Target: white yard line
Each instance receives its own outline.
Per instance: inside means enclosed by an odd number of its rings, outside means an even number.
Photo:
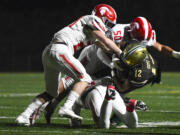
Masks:
[[[15,119],[17,117],[12,117],[4,116],[0,116],[0,119]]]
[[[165,121],[163,122],[146,122],[140,123],[138,124],[138,128],[147,127],[153,127],[166,126],[180,126],[180,121],[175,122]],[[128,128],[124,125],[120,126],[117,126],[117,128]]]
[[[168,110],[149,110],[145,111],[146,113],[150,112],[151,114],[151,112],[160,113],[180,113],[180,111]],[[0,109],[6,110],[7,108],[7,110],[12,109],[16,109],[19,107],[13,106],[0,106]],[[137,110],[135,111],[139,112],[142,110]],[[1,119],[1,115],[0,117]],[[83,109],[83,108],[82,107],[82,109]]]
[[[7,106],[0,106],[0,109],[15,109],[17,107]]]
[[[2,116],[0,116],[0,119],[16,119],[16,117]],[[56,117],[53,117],[50,119],[58,120],[56,119],[65,120],[69,118]],[[85,118],[84,120],[90,121],[94,119],[91,118]],[[41,117],[40,119],[42,119]]]
[[[32,131],[18,130],[0,130],[0,132],[14,132],[19,133],[17,132],[30,133],[48,133],[53,134],[51,133],[56,134],[64,133],[64,131],[58,131],[50,130],[42,131],[44,130],[39,131],[35,130],[37,131]],[[73,134],[73,131],[72,132]]]
[[[39,94],[40,93],[12,93],[8,94],[0,94],[0,97],[18,97],[31,96],[35,96]]]
[[[139,123],[138,127],[151,127],[166,126],[180,126],[180,121],[172,122],[174,121],[162,121],[158,122],[145,122]],[[1,116],[0,115],[0,119],[15,119],[16,117]],[[67,118],[56,117],[52,117],[52,119],[56,119],[67,120]],[[90,118],[84,118],[84,120],[88,121],[92,121],[94,119]],[[120,126],[117,126],[117,128],[128,128],[124,125]]]
[[[163,113],[180,113],[180,111],[175,111],[167,110],[169,111],[165,110],[148,110],[145,112],[150,112]]]
[[[39,94],[40,93],[0,93],[0,97],[20,97],[31,96],[35,96]]]

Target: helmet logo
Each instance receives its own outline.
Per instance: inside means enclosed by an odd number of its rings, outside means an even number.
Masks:
[[[106,7],[102,7],[101,6],[100,11],[101,16],[104,16],[106,12],[110,12],[108,8]]]
[[[133,22],[132,29],[139,29],[139,25],[136,21],[134,24]]]

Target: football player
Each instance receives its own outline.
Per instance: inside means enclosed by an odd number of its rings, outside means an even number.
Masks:
[[[156,41],[156,35],[154,29],[153,31],[149,22],[146,18],[142,17],[138,17],[134,19],[131,24],[121,25],[123,24],[118,24],[111,30],[106,33],[108,37],[112,39],[113,40],[123,48],[123,47],[129,40],[134,39],[135,39],[144,43],[143,44],[147,46],[151,46],[155,48],[159,51],[166,54],[167,55],[172,56],[176,58],[180,58],[179,52],[175,51],[171,48],[167,46],[161,44],[157,42]],[[120,88],[125,92],[122,93],[128,93],[126,92],[136,89],[134,88],[140,87],[136,83],[135,87],[134,85],[131,86],[130,84],[126,86],[124,82],[123,85],[118,86],[124,88]],[[108,57],[107,56],[106,54],[103,54],[103,50],[102,52],[100,48],[98,51],[102,53],[99,53],[98,54],[98,58],[100,58],[106,65],[110,65],[111,60],[108,61],[108,62],[104,60]],[[140,74],[141,70],[136,70],[136,74]],[[126,87],[132,87],[127,89]],[[92,65],[94,65],[93,63]],[[147,81],[146,79],[145,81]]]
[[[136,89],[142,87],[147,84],[153,82],[157,82],[157,78],[159,78],[157,72],[157,67],[156,63],[150,54],[147,52],[145,47],[139,46],[135,43],[136,44],[128,44],[128,47],[124,50],[120,59],[114,59],[113,65],[112,76],[113,80],[108,80],[108,83],[105,83],[106,81],[102,79],[102,84],[97,86],[92,90],[86,91],[73,107],[74,110],[79,116],[81,107],[87,108],[91,110],[94,122],[100,127],[105,128],[110,128],[110,116],[113,111],[119,119],[129,128],[133,128],[137,127],[138,123],[138,118],[134,108],[138,108],[142,110],[146,110],[147,108],[145,104],[141,101],[136,100],[132,99],[126,99],[126,105],[119,94],[119,93],[123,93],[123,94]],[[81,121],[70,119],[71,126],[81,126]],[[122,86],[124,87],[119,87],[119,85]],[[117,91],[114,90],[117,89]]]
[[[83,48],[89,44],[99,40],[105,47],[111,50],[114,54],[120,55],[121,51],[114,42],[105,36],[105,32],[110,24],[115,24],[117,16],[115,10],[111,6],[104,4],[98,4],[94,9],[92,15],[86,15],[81,17],[71,24],[54,34],[54,36],[50,44],[44,49],[42,57],[43,66],[44,70],[45,78],[46,91],[36,96],[34,100],[30,103],[23,113],[22,113],[17,117],[16,122],[23,125],[30,125],[34,122],[35,111],[45,103],[58,95],[58,88],[61,87],[59,82],[61,78],[62,73],[69,76],[73,78],[77,82],[73,86],[72,90],[71,90],[63,107],[60,108],[59,115],[62,116],[80,119],[83,119],[72,111],[72,107],[75,101],[81,94],[92,80],[90,76],[86,71],[84,67],[79,60],[74,57],[74,56],[79,49]]]
[[[152,30],[151,25],[147,19],[143,17],[138,17],[132,20],[131,24],[129,24],[124,25],[118,24],[113,27],[112,30],[110,28],[108,32],[106,32],[106,35],[111,39],[123,49],[123,47],[129,40],[134,39],[135,39],[142,42],[146,46],[152,46],[154,47],[161,52],[174,57],[177,58],[179,58],[179,52],[174,51],[173,49],[169,47],[156,42],[156,35],[154,30]],[[103,53],[105,52],[101,50],[103,49],[98,49],[97,51],[97,55],[100,60],[108,66],[110,66],[111,60],[112,59],[106,60],[110,57],[107,56],[107,53]],[[90,64],[90,66],[92,70],[97,70],[92,67],[95,65],[97,64]]]
[[[114,82],[116,83],[116,87],[118,88],[119,93],[124,94],[136,89],[142,87],[151,82],[157,82],[157,69],[156,64],[151,55],[148,55],[144,58],[144,57],[136,57],[139,56],[143,56],[143,54],[146,54],[145,50],[141,50],[141,46],[140,49],[136,48],[132,54],[127,57],[125,53],[122,53],[123,58],[119,59],[114,59],[114,65],[109,65],[109,67],[103,64],[101,60],[100,60],[95,52],[95,46],[89,46],[82,51],[79,58],[84,64],[85,67],[90,75],[97,77],[95,78],[100,78],[104,76],[110,75],[112,70],[113,78]],[[58,103],[63,99],[61,95],[65,93],[61,93],[60,96],[51,101],[51,103],[46,107],[45,116],[47,123],[50,123],[50,119],[53,112]],[[68,77],[66,77],[62,79],[64,92],[66,93],[68,88],[72,86],[73,81],[74,80]],[[99,109],[96,115],[99,117],[100,115],[100,108],[102,104],[103,100],[102,100],[102,102],[95,103],[94,106],[90,106],[89,103],[89,99],[92,99],[88,97],[88,101],[86,101],[86,105],[84,105],[93,111],[95,107],[96,108],[95,110]],[[100,91],[103,92],[99,95],[104,97],[100,99],[105,99],[104,98],[106,91],[106,86],[98,86],[96,91]],[[144,59],[143,62],[142,63],[137,65],[129,61],[133,61],[142,60],[142,58]],[[95,81],[95,85],[96,84],[100,82],[106,82],[102,79],[101,81]],[[93,64],[99,65],[98,68],[94,68]],[[129,47],[123,51],[128,52],[127,49],[132,46],[127,46]],[[93,117],[95,121],[97,123],[96,116]],[[82,99],[86,99],[83,96],[87,94],[83,94]],[[131,100],[135,103],[136,100]],[[89,94],[95,96],[97,95],[91,94]],[[80,103],[82,103],[86,100],[84,100]],[[112,67],[116,67],[112,69]],[[75,123],[77,124],[77,120]],[[80,113],[75,112],[78,114]],[[131,66],[134,65],[136,66]],[[118,99],[119,101],[119,96]]]
[[[131,39],[135,39],[139,41],[145,43],[143,44],[149,47],[153,47],[154,48],[161,53],[166,55],[169,56],[180,59],[180,52],[175,51],[175,50],[168,46],[162,44],[157,41],[156,40],[156,34],[155,30],[153,30],[149,21],[144,17],[136,17],[135,20],[134,18],[130,24],[117,24],[111,29],[109,29],[108,33],[107,31],[107,35],[117,44],[124,44]]]

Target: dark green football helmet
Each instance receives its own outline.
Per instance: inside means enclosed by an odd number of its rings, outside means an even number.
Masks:
[[[147,54],[147,50],[145,45],[141,43],[137,42],[133,42],[128,45],[126,47],[123,51],[122,55],[121,56],[121,60],[127,65],[131,67],[136,65],[142,62],[146,56]]]
[[[132,41],[128,43],[123,51],[121,55],[120,60],[114,61],[114,64],[115,68],[119,69],[120,70],[122,68],[124,68],[123,64],[127,67],[132,67],[142,62],[145,58],[148,53],[145,45],[142,43],[136,41]]]

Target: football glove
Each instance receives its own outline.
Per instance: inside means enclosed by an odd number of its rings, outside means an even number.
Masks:
[[[108,100],[114,100],[115,98],[115,93],[116,95],[115,90],[115,86],[111,84],[110,83],[107,87],[106,94],[105,98]]]

